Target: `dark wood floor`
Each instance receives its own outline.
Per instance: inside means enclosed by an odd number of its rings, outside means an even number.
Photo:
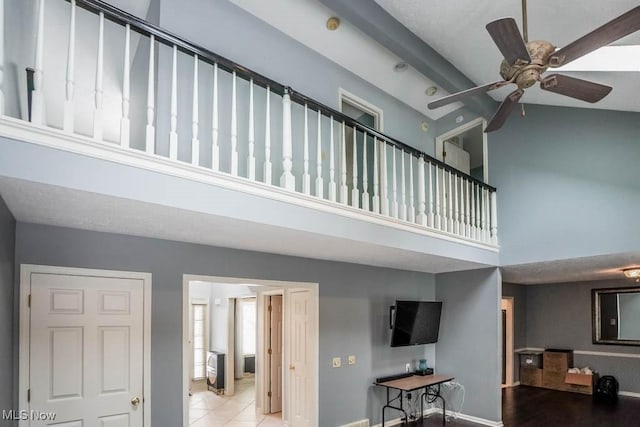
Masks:
[[[635,427],[640,426],[640,399],[620,396],[617,404],[606,404],[593,401],[591,396],[524,386],[503,389],[503,423],[505,427]],[[433,415],[421,423],[412,423],[411,426],[441,426],[441,416]],[[469,427],[479,425],[467,421],[450,419],[446,424],[450,427]]]

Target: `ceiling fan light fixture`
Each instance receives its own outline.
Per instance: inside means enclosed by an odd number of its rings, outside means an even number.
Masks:
[[[407,62],[402,61],[395,64],[394,69],[395,72],[403,72],[407,70],[408,70],[409,66]]]
[[[633,267],[635,268],[631,268],[623,269],[623,272],[626,278],[635,279],[636,281],[640,281],[640,267]]]

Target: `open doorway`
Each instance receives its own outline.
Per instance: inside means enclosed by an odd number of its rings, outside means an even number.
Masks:
[[[503,297],[501,300],[502,336],[502,378],[501,383],[503,388],[513,386],[514,382],[514,297]]]
[[[483,132],[487,122],[483,118],[478,118],[446,133],[436,138],[435,157],[439,160],[467,174],[480,181],[488,183],[488,159],[487,134]]]
[[[306,426],[317,425],[317,379],[318,353],[317,285],[313,284],[222,278],[199,276],[184,276],[183,283],[184,357],[184,427],[202,427],[223,425]],[[309,308],[303,321],[308,323],[308,329],[297,327],[298,317],[288,315],[287,307],[302,297],[306,301],[305,306]],[[291,349],[305,349],[304,363],[293,359]],[[309,384],[305,390],[292,389],[293,384]],[[201,365],[203,351],[206,355],[204,369]],[[301,338],[296,331],[307,331]],[[309,401],[314,405],[300,405]]]

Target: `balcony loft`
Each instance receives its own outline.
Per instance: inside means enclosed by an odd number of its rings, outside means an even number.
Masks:
[[[28,65],[27,84],[12,89],[25,102],[21,117],[0,116],[0,192],[19,221],[82,228],[276,253],[432,272],[451,271],[497,265],[498,253],[496,189],[292,89],[98,0],[36,2],[33,63]]]

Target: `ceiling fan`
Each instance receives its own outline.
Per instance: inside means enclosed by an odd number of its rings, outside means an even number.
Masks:
[[[503,80],[469,89],[439,99],[428,104],[428,109],[435,109],[463,99],[513,84],[517,84],[517,89],[510,93],[501,104],[486,127],[485,132],[492,132],[502,127],[524,93],[525,89],[539,82],[541,89],[592,103],[598,102],[611,92],[612,87],[559,74],[542,75],[549,67],[554,68],[567,64],[599,48],[607,45],[640,29],[640,5],[558,50],[550,41],[527,41],[526,0],[523,0],[523,19],[524,33],[520,34],[517,24],[513,18],[502,18],[487,24],[486,29],[501,52],[504,58],[500,66],[500,74]]]

